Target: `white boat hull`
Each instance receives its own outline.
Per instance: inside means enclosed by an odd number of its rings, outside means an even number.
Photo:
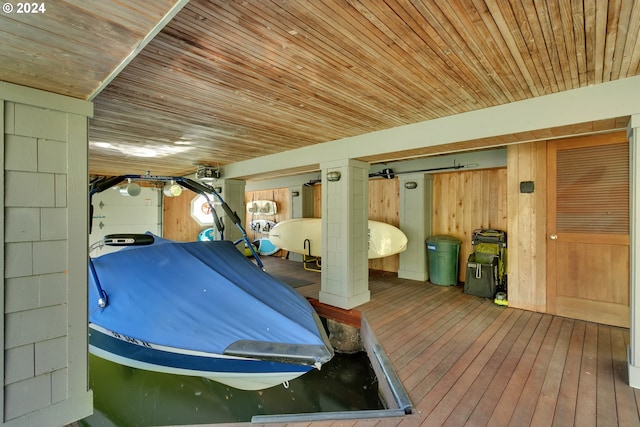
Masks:
[[[241,390],[261,390],[282,384],[294,379],[314,368],[312,367],[225,355],[201,352],[155,345],[137,340],[90,324],[89,351],[93,354],[106,360],[134,368],[172,374],[203,377]]]

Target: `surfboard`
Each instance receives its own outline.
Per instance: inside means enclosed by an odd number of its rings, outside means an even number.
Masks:
[[[268,234],[271,229],[276,225],[276,222],[270,220],[260,219],[258,220],[251,220],[249,223],[249,229],[255,233],[259,233]]]
[[[281,249],[275,245],[267,238],[261,238],[253,241],[254,246],[257,246],[257,251],[259,255],[273,255]]]
[[[291,252],[314,256],[321,256],[322,248],[322,220],[318,218],[299,218],[280,222],[273,227],[269,234],[269,239],[275,246]],[[406,248],[408,240],[405,234],[395,226],[381,222],[368,220],[368,259],[381,258],[403,252]]]
[[[252,201],[247,203],[247,207],[246,208],[248,213],[254,214],[269,215],[275,215],[277,212],[277,206],[276,202],[269,200],[258,200]]]

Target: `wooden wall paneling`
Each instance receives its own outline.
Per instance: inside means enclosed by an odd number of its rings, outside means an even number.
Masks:
[[[448,175],[444,174],[434,175],[433,186],[433,196],[434,200],[433,207],[432,232],[434,235],[443,232],[440,230],[446,230],[446,219],[447,217],[444,213],[448,212],[445,205],[447,200],[448,192],[444,189],[447,188],[445,179]]]
[[[527,296],[528,301],[535,299],[535,289],[531,285],[535,279],[535,270],[531,260],[535,257],[534,235],[535,237],[532,221],[532,216],[535,212],[535,204],[531,194],[519,194],[518,203],[519,222],[516,234],[520,237],[517,247],[513,248],[518,251],[520,255],[520,283],[526,284],[526,290],[523,294]],[[520,154],[518,160],[518,171],[519,181],[527,181],[531,180],[535,182],[537,177],[532,174],[536,171],[532,164],[535,147],[529,144],[521,146]],[[519,185],[515,192],[519,193]]]
[[[191,202],[196,196],[193,192],[186,191],[177,197],[164,197],[164,222],[163,227],[164,237],[178,241],[195,241],[200,232],[209,226],[200,226],[191,216]],[[245,204],[253,200],[274,200],[277,204],[277,214],[272,216],[258,215],[253,216],[254,219],[270,219],[278,222],[291,217],[290,209],[289,188],[280,188],[245,193]],[[252,214],[246,214],[245,226],[250,240],[261,237],[250,230],[249,222],[252,218]]]
[[[369,180],[369,219],[386,223],[399,227],[399,200],[400,196],[399,191],[399,180],[396,178],[392,179],[373,179]],[[391,272],[397,272],[399,269],[399,255],[393,255],[384,258],[369,260],[369,268],[375,270],[379,270]]]
[[[519,206],[518,201],[519,197],[519,182],[517,170],[518,166],[518,161],[521,149],[520,145],[508,146],[507,153],[507,205],[511,216],[509,218],[509,228],[510,232],[507,236],[507,255],[508,299],[511,300],[511,306],[524,305],[522,301],[528,300],[522,289],[520,278],[520,254],[517,248],[520,240],[519,233],[519,222],[518,218]],[[527,307],[532,304],[526,304]]]
[[[399,179],[371,179],[369,182],[369,219],[388,223],[399,227]],[[379,270],[391,272],[397,272],[399,268],[399,254],[383,258],[369,261],[369,268],[375,270]],[[321,202],[322,194],[322,185],[316,185],[313,187],[314,193],[314,217],[321,218],[322,214],[322,206]]]
[[[260,200],[270,200],[276,202],[277,207],[276,211],[276,215],[267,215],[246,213],[245,222],[244,226],[247,232],[248,236],[252,241],[262,237],[269,237],[265,234],[261,234],[251,230],[250,221],[261,219],[270,220],[277,223],[284,220],[291,219],[291,213],[290,192],[288,187],[282,188],[255,191],[249,192],[245,192],[245,206],[253,201]],[[274,256],[286,256],[286,251],[278,251]]]
[[[494,196],[495,216],[496,214],[495,223],[490,224],[491,227],[507,230],[508,226],[508,214],[507,193],[506,189],[507,181],[507,169],[505,168],[498,171],[499,176],[498,179],[502,187],[498,186],[494,187]],[[500,191],[501,188],[506,191]]]
[[[473,230],[479,228],[477,224],[489,224],[490,210],[487,198],[490,190],[485,187],[492,181],[487,177],[487,173],[483,171],[475,171],[465,173],[459,177],[464,181],[464,185],[460,190],[464,195],[463,203],[461,207],[465,218],[464,227],[458,231],[457,237],[461,240],[460,275],[462,281],[466,280],[466,263],[468,256],[472,251],[472,247],[471,243]]]
[[[201,226],[194,220],[190,217],[191,202],[195,195],[190,192],[183,192],[180,197],[164,198],[164,236],[169,239],[180,241],[195,241],[199,232],[208,227]],[[245,193],[245,204],[253,200],[274,200],[277,204],[277,215],[272,216],[258,215],[254,215],[254,219],[270,219],[277,222],[291,218],[290,207],[289,192],[288,188],[279,188],[279,189],[250,192]],[[250,238],[256,238],[260,236],[252,234],[249,226],[249,222],[252,218],[252,214],[246,214],[246,222],[244,225]]]
[[[488,206],[487,195],[490,191],[484,187],[487,185],[486,174],[481,171],[475,171],[475,173],[464,173],[458,177],[461,185],[458,190],[462,195],[462,202],[459,207],[460,213],[463,217],[462,227],[458,230],[456,235],[461,241],[461,255],[459,260],[460,266],[460,277],[463,282],[466,277],[466,263],[468,256],[472,251],[471,245],[472,233],[474,229],[478,228],[477,224],[488,224],[489,209],[478,209],[478,207]]]
[[[497,227],[493,227],[494,218],[498,212],[499,205],[497,204],[499,197],[498,184],[495,179],[486,179],[483,173],[483,180],[486,184],[482,186],[487,193],[483,194],[486,205],[490,207],[486,211],[485,209],[482,224],[488,224],[488,228],[499,228]]]
[[[547,184],[547,142],[539,142],[535,144],[536,148],[534,155],[534,160],[537,168],[536,175],[536,188],[534,194],[536,210],[534,214],[535,222],[534,239],[536,250],[536,254],[532,261],[532,267],[535,271],[535,281],[531,285],[536,289],[536,297],[533,301],[536,311],[542,311],[546,312],[546,295],[547,283],[546,279],[547,275],[546,269],[547,249],[546,238]]]
[[[458,238],[461,242],[459,261],[459,280],[464,282],[466,275],[466,262],[473,249],[471,242],[473,230],[480,228],[494,228],[507,231],[507,210],[506,205],[507,193],[506,168],[475,170],[435,174],[433,188],[433,235],[448,235]]]
[[[458,191],[456,174],[452,173],[447,173],[443,174],[438,174],[434,175],[434,204],[433,235],[454,235],[456,218],[458,214],[455,199]]]
[[[287,219],[291,219],[290,194],[289,188],[282,188],[245,192],[245,206],[255,200],[271,200],[276,202],[277,206],[277,210],[276,215],[266,215],[246,213],[246,226],[249,237],[254,238],[260,237],[259,235],[253,236],[254,233],[250,232],[249,222],[253,219],[266,219],[274,221],[276,223]]]
[[[488,224],[489,208],[487,199],[488,189],[485,188],[487,184],[486,172],[482,171],[472,171],[452,174],[452,178],[458,179],[458,191],[461,198],[461,202],[456,208],[462,220],[462,225],[451,234],[461,240],[459,263],[459,280],[463,282],[466,280],[466,265],[469,255],[472,251],[471,241],[473,230],[479,228],[479,224]]]
[[[545,220],[546,204],[546,141],[508,146],[507,154],[507,173],[508,191],[507,208],[509,213],[508,254],[508,297],[510,306],[542,312],[546,311],[546,224]],[[533,181],[535,186],[534,193],[520,193],[520,185],[521,181]]]
[[[449,214],[449,219],[447,222],[447,234],[454,236],[459,237],[459,228],[460,230],[459,219],[464,215],[461,209],[462,204],[459,198],[463,193],[463,187],[460,182],[460,175],[456,174],[448,174],[448,181],[447,211]]]
[[[433,198],[434,196],[433,227],[433,235],[452,235],[462,241],[459,261],[460,271],[459,280],[464,281],[467,256],[472,252],[471,235],[475,228],[498,228],[508,232],[507,221],[507,170],[503,168],[493,169],[444,173],[434,175]],[[390,223],[399,226],[399,180],[372,179],[369,185],[369,219]],[[200,227],[190,216],[191,197],[184,194],[178,198],[165,198],[165,237],[179,241],[193,241],[204,227]],[[255,200],[265,199],[274,200],[278,203],[278,214],[273,217],[277,222],[290,218],[289,193],[288,188],[246,192],[245,203]],[[398,255],[382,259],[370,261],[370,269],[397,272],[399,267]],[[321,217],[321,202],[322,186],[317,184],[313,187],[314,199],[314,217]],[[251,234],[248,224],[252,215],[247,215],[246,227],[251,238],[259,237]]]
[[[177,197],[167,197],[163,196],[163,234],[165,238],[177,241],[196,241],[199,233],[207,227],[201,226],[191,217],[191,202],[197,195],[190,191],[183,191],[181,195]]]

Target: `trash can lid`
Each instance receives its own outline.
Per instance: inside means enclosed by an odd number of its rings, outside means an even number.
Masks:
[[[435,235],[437,236],[432,236],[427,239],[427,243],[433,244],[437,244],[460,245],[461,241],[458,239],[452,236],[442,235]]]

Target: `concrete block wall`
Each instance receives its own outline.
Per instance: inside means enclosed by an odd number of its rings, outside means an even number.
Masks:
[[[87,365],[87,321],[86,302],[87,288],[87,141],[88,117],[92,112],[91,104],[12,85],[0,84],[0,102],[2,113],[1,141],[4,155],[4,206],[3,325],[3,371],[4,375],[2,417],[3,425],[64,425],[87,415],[92,411],[91,394],[88,390]]]

